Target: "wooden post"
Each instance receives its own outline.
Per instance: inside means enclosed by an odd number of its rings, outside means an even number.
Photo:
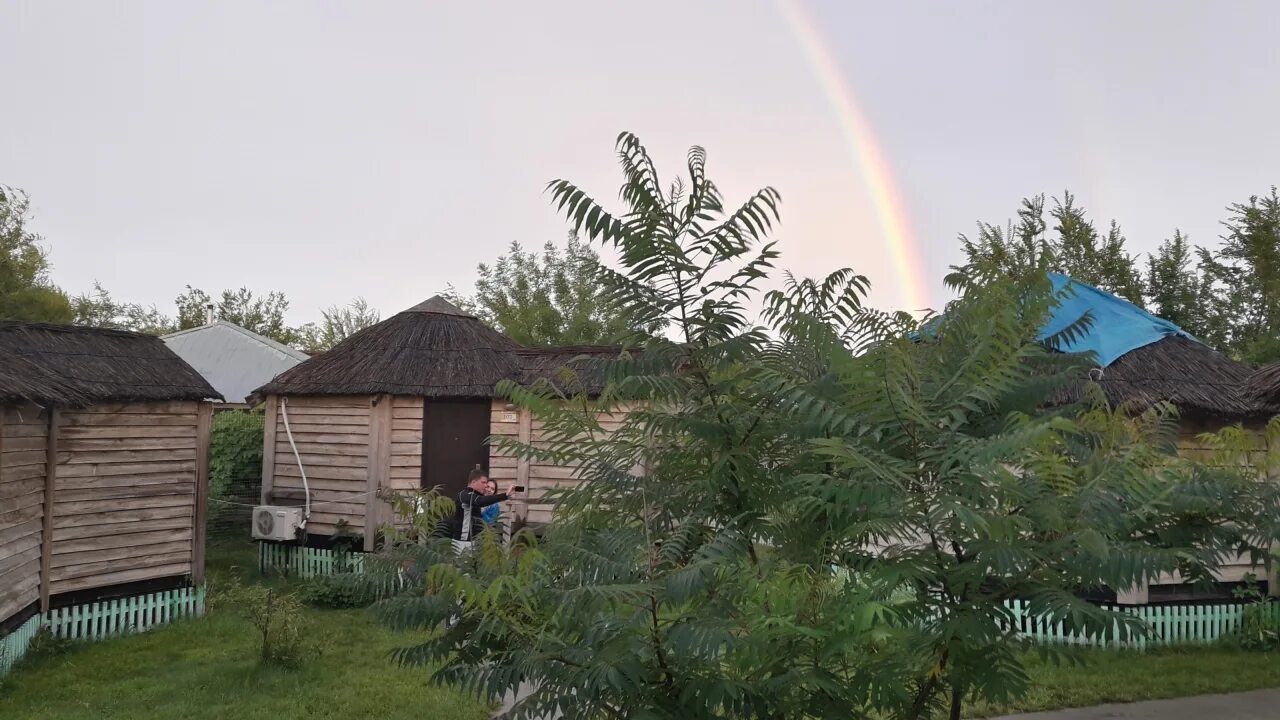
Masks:
[[[209,402],[199,402],[197,412],[197,450],[195,480],[194,509],[194,523],[192,541],[192,575],[193,585],[200,586],[204,581],[207,532],[207,513],[209,482],[211,427],[213,404]]]
[[[264,410],[264,441],[260,498],[262,504],[270,504],[274,478],[276,443],[277,417],[279,397],[273,394],[266,398]]]
[[[392,520],[385,511],[387,505],[380,496],[390,485],[390,458],[394,395],[379,395],[373,397],[369,420],[367,471],[367,481],[365,501],[364,551],[371,552],[375,549],[377,532],[380,525]]]
[[[50,607],[50,588],[51,562],[53,546],[54,495],[56,475],[57,455],[57,442],[60,414],[57,408],[51,406],[48,410],[46,468],[42,520],[40,584],[40,612],[48,614]]]
[[[524,487],[525,489],[518,501],[512,505],[515,511],[513,521],[518,519],[522,523],[527,521],[529,505],[529,485],[531,472],[530,461],[526,455],[517,460],[516,484]],[[532,411],[526,407],[522,407],[519,411],[517,430],[517,439],[519,443],[527,445],[531,442],[532,424]]]

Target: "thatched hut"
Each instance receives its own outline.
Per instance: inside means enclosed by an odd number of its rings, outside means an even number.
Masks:
[[[210,409],[217,392],[157,338],[121,331],[0,321],[0,636],[38,612],[69,605],[160,590],[200,581],[203,568],[203,511]]]
[[[1100,363],[1090,371],[1088,380],[1098,385],[1111,405],[1139,412],[1160,403],[1168,403],[1179,409],[1178,451],[1185,456],[1206,458],[1210,450],[1199,437],[1235,424],[1257,431],[1280,410],[1280,396],[1267,397],[1250,389],[1259,380],[1249,367],[1198,341],[1172,323],[1156,317],[1118,297],[1062,276],[1054,277],[1059,288],[1071,287],[1070,299],[1059,309],[1058,325],[1076,320],[1084,310],[1094,315],[1095,323],[1074,349],[1099,351]],[[1206,597],[1204,590],[1195,589],[1170,576],[1153,585],[1121,594],[1120,600],[1131,603]],[[1246,574],[1261,572],[1242,557],[1224,566],[1219,573],[1220,587],[1207,591],[1211,597],[1229,598],[1232,584],[1241,582]],[[1056,403],[1074,402],[1084,396],[1086,380],[1061,391],[1052,401]]]
[[[364,537],[365,549],[374,548],[376,527],[392,521],[387,494],[436,487],[451,495],[460,490],[470,469],[480,466],[501,483],[517,480],[528,490],[512,507],[516,522],[543,523],[550,519],[550,507],[539,501],[546,489],[572,478],[572,469],[534,464],[504,456],[486,442],[490,436],[509,435],[527,442],[536,435],[534,418],[495,396],[495,386],[502,381],[530,382],[542,376],[557,381],[566,365],[579,373],[585,392],[598,392],[604,377],[605,358],[618,355],[618,348],[584,347],[527,349],[437,296],[357,333],[329,351],[289,369],[255,393],[265,399],[266,423],[262,496],[264,504],[311,505],[306,533],[315,542],[336,535],[340,522]]]

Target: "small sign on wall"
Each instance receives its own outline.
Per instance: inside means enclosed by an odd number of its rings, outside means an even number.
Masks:
[[[505,423],[514,423],[518,421],[518,414],[515,412],[504,412],[502,415],[502,421]]]

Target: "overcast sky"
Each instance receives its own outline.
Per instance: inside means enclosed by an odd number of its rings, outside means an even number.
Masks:
[[[97,279],[122,299],[158,304],[167,313],[184,285],[283,290],[292,301],[291,322],[317,320],[320,308],[361,295],[388,315],[454,284],[468,291],[478,262],[494,259],[512,240],[534,245],[564,238],[565,226],[542,193],[548,179],[567,177],[612,202],[620,179],[612,141],[624,129],[639,133],[669,178],[680,169],[689,144],[708,148],[711,174],[732,202],[765,184],[782,192],[782,265],[810,275],[849,265],[872,278],[874,303],[895,308],[907,303],[869,193],[818,75],[774,0],[606,2],[74,2],[0,0],[0,58],[6,77],[0,101],[0,183],[28,190],[61,286],[78,293]],[[890,166],[922,255],[931,303],[945,299],[941,276],[959,257],[957,238],[979,219],[1004,222],[1024,195],[1072,189],[1099,225],[1118,218],[1134,252],[1148,252],[1179,226],[1198,243],[1215,243],[1225,206],[1280,183],[1280,10],[1274,2],[807,2],[803,4],[834,55]]]

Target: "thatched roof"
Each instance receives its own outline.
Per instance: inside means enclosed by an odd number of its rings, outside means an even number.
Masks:
[[[522,372],[517,381],[523,384],[531,384],[539,379],[546,379],[567,392],[584,392],[590,395],[597,395],[602,392],[606,383],[609,364],[619,358],[623,348],[615,346],[582,345],[531,349],[523,349],[518,352]]]
[[[17,355],[6,353],[0,353],[0,403],[33,402],[44,405],[80,406],[88,403],[88,399],[75,388],[31,361]]]
[[[521,377],[518,353],[522,346],[437,296],[355,334],[318,357],[314,357],[282,373],[254,394],[335,395],[362,395],[382,393],[430,397],[471,398],[492,397],[496,383],[504,379]]]
[[[1267,407],[1272,413],[1280,413],[1280,362],[1260,368],[1251,374],[1247,380],[1246,391],[1251,399],[1258,404]]]
[[[107,401],[147,401],[216,399],[221,397],[196,371],[174,353],[158,337],[117,330],[7,321],[0,322],[0,398],[8,400],[27,400],[47,404],[78,406]]]
[[[1205,416],[1231,420],[1260,417],[1275,413],[1275,408],[1257,402],[1246,389],[1251,373],[1250,368],[1197,341],[1181,336],[1172,335],[1124,354],[1107,367],[1091,371],[1090,376],[1102,389],[1113,406],[1125,405],[1140,410],[1160,402],[1171,402],[1186,416]],[[1085,384],[1081,382],[1060,392],[1054,402],[1069,402],[1081,399]]]

